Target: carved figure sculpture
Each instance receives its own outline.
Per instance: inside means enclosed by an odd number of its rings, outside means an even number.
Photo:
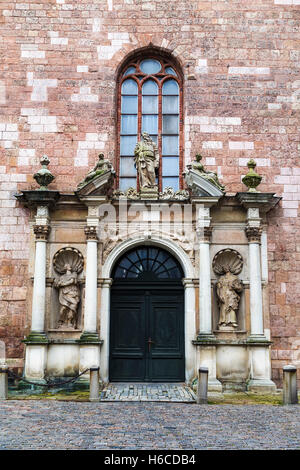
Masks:
[[[61,275],[54,280],[54,285],[59,291],[59,313],[58,328],[77,328],[78,318],[78,306],[81,298],[78,275],[83,269],[83,255],[76,249],[69,246],[58,251],[54,256],[53,263],[55,270]]]
[[[105,160],[104,154],[100,153],[98,157],[98,161],[93,170],[89,171],[83,181],[79,183],[78,188],[79,189],[83,187],[97,176],[101,175],[107,171],[112,170],[112,165],[110,161],[106,159]]]
[[[140,185],[141,189],[146,188],[153,188],[157,187],[156,182],[156,175],[155,171],[159,165],[159,158],[158,149],[156,145],[152,140],[148,133],[144,132],[142,134],[142,140],[136,144],[134,153],[135,157],[135,165],[138,172]]]
[[[241,255],[233,249],[225,249],[216,254],[213,260],[213,268],[216,274],[220,274],[221,275],[217,283],[217,293],[220,312],[218,325],[220,329],[236,328],[238,326],[237,319],[237,314],[239,306],[240,294],[243,289],[243,284],[237,276],[242,270],[243,263]]]
[[[78,306],[80,299],[80,290],[78,284],[77,273],[71,271],[71,266],[68,264],[65,266],[66,272],[54,281],[54,286],[59,289],[59,300],[60,306],[58,327],[71,328],[76,329],[77,325],[77,312]]]
[[[205,169],[203,164],[201,162],[202,158],[203,157],[199,154],[196,155],[196,160],[193,161],[188,167],[198,172],[203,178],[208,180],[208,181],[216,186],[222,191],[225,189],[223,185],[219,182],[218,178],[217,173],[209,171]]]

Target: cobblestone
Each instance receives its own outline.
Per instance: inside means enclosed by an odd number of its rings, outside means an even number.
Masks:
[[[196,397],[193,391],[189,387],[184,384],[174,384],[170,383],[166,384],[154,383],[136,383],[132,384],[126,383],[109,383],[103,390],[101,394],[101,401],[150,401],[163,402],[167,401],[176,402],[194,402]]]
[[[9,400],[0,403],[0,449],[104,449],[108,450],[121,449],[158,449],[162,450],[183,449],[300,449],[300,406],[240,405],[201,405],[182,403],[127,403],[123,402],[107,403],[36,401],[22,401]]]

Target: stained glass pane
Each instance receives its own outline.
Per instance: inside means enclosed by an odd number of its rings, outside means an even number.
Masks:
[[[178,115],[164,115],[163,118],[163,133],[166,134],[178,134],[179,132],[179,119]]]
[[[157,134],[158,132],[158,116],[156,115],[143,115],[142,118],[142,132],[146,132],[150,134]]]
[[[162,175],[165,176],[178,176],[179,174],[179,158],[177,157],[163,157],[162,160]]]
[[[137,134],[137,116],[135,115],[122,115],[121,118],[121,134]]]
[[[120,155],[125,155],[127,156],[134,155],[134,152],[135,146],[137,142],[137,136],[121,136],[120,141]]]
[[[154,114],[158,113],[158,97],[156,96],[143,96],[142,99],[142,113],[145,114]]]
[[[127,95],[136,95],[138,92],[138,86],[135,80],[134,80],[130,78],[123,82],[121,90],[121,93]]]
[[[178,136],[163,136],[162,139],[162,154],[165,155],[179,155],[179,140]]]
[[[143,84],[142,89],[142,94],[145,95],[157,95],[158,93],[158,86],[155,81],[151,80],[148,80]]]
[[[163,190],[168,187],[170,187],[174,189],[174,191],[177,191],[179,188],[179,178],[177,177],[164,177],[166,178],[162,178],[162,182]]]
[[[122,113],[133,114],[137,114],[138,110],[138,97],[136,96],[122,96],[121,103],[121,111]]]
[[[154,74],[158,73],[161,69],[161,66],[160,62],[154,59],[146,59],[141,62],[140,67],[143,73],[148,74]]]
[[[120,176],[132,177],[136,177],[137,172],[135,167],[134,164],[134,158],[132,157],[121,157],[120,162]]]
[[[131,187],[136,188],[136,178],[120,178],[119,183],[120,190],[124,191]]]
[[[132,66],[128,68],[124,74],[125,76],[131,74],[135,73],[136,72],[136,68]]]
[[[163,96],[162,103],[162,110],[163,114],[178,114],[179,112],[179,97],[177,96]]]
[[[165,95],[176,95],[179,93],[179,89],[178,84],[175,80],[171,79],[164,82],[162,89],[162,93]]]

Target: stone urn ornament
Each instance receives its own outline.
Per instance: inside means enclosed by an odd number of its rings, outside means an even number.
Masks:
[[[248,192],[252,192],[256,193],[259,192],[256,188],[261,183],[262,177],[263,176],[261,176],[255,172],[256,162],[252,159],[251,158],[247,164],[249,171],[242,179],[242,181],[248,188]]]
[[[33,177],[40,186],[39,190],[48,190],[47,186],[55,179],[55,177],[47,168],[50,162],[50,161],[47,155],[43,155],[41,158],[40,162],[42,166],[42,168],[36,172],[33,176]]]

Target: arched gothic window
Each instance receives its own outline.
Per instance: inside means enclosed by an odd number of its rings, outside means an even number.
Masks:
[[[139,188],[139,183],[134,163],[134,151],[136,143],[141,137],[141,132],[147,132],[158,146],[160,158],[159,170],[157,174],[159,191],[163,190],[167,187],[172,187],[175,191],[182,188],[182,180],[181,176],[183,168],[182,161],[182,79],[175,65],[168,59],[151,56],[139,57],[128,62],[121,72],[118,87],[118,129],[119,143],[118,182],[121,190],[125,190],[130,187]]]

